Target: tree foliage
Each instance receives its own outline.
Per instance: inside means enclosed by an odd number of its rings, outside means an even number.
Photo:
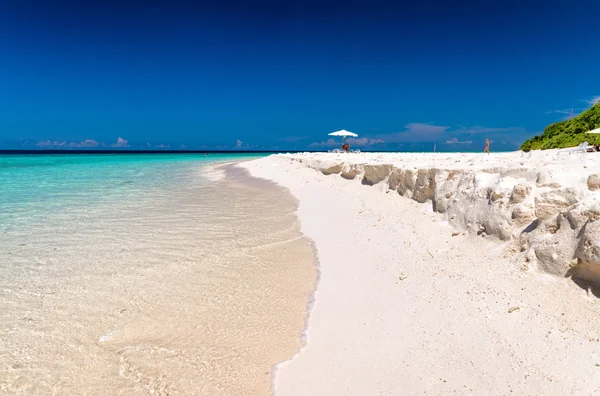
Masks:
[[[547,126],[541,136],[535,136],[523,143],[520,150],[544,149],[563,148],[576,146],[586,141],[591,144],[600,144],[600,134],[587,134],[586,132],[600,127],[600,103],[597,103],[589,109],[585,111],[578,116],[568,120],[558,122]]]

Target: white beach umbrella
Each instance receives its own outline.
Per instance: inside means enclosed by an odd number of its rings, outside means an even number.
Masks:
[[[596,128],[596,129],[586,132],[586,133],[593,134],[600,134],[600,128]]]
[[[328,135],[331,136],[342,136],[342,145],[344,144],[344,140],[346,136],[357,137],[358,135],[354,133],[344,130],[338,130],[340,131],[333,132]]]

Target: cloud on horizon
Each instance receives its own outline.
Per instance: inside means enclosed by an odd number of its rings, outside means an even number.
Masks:
[[[471,145],[472,143],[473,142],[469,140],[463,141],[459,141],[458,138],[454,137],[451,139],[446,141],[445,143],[451,145],[464,145],[462,144]]]
[[[482,141],[486,137],[491,139],[495,137],[497,141],[501,139],[514,147],[519,145],[516,139],[509,138],[527,134],[527,130],[522,127],[508,127],[496,128],[480,126],[464,126],[460,125],[453,127],[431,123],[420,123],[416,122],[404,125],[404,130],[393,133],[368,134],[358,138],[349,138],[345,140],[350,144],[362,147],[366,147],[378,145],[387,145],[390,147],[395,147],[407,144],[440,143],[444,143],[448,145],[461,145],[468,146],[474,143],[473,136]],[[333,139],[331,138],[325,141],[311,143],[308,148],[325,148],[336,147],[342,145],[340,139]]]
[[[512,135],[523,134],[527,132],[525,128],[521,127],[506,127],[496,128],[480,126],[465,126],[459,125],[455,128],[429,123],[410,123],[405,126],[405,130],[400,132],[389,134],[376,135],[376,137],[383,140],[387,143],[425,143],[434,142],[451,141],[455,138],[460,141],[462,137],[481,135],[482,137],[488,135]],[[464,139],[464,142],[472,142],[472,140]]]
[[[117,147],[119,148],[130,147],[127,140],[124,139],[120,137],[118,137],[117,142],[111,145],[111,147]]]
[[[478,135],[493,134],[502,134],[506,135],[511,134],[522,134],[527,132],[526,128],[520,127],[491,128],[488,127],[476,126],[467,127],[458,125],[460,127],[454,131],[458,134]]]
[[[430,123],[415,123],[406,124],[403,131],[393,133],[376,135],[376,139],[380,139],[388,143],[406,143],[429,142],[435,141],[443,139],[445,133],[451,127],[437,125]]]
[[[440,125],[433,122],[413,122],[405,124],[403,128],[395,133],[368,128],[358,132],[359,136],[355,138],[349,137],[345,141],[353,147],[369,150],[398,150],[402,148],[411,150],[416,149],[422,149],[429,144],[447,145],[448,149],[454,146],[468,149],[470,145],[482,145],[485,138],[499,142],[506,142],[504,149],[516,148],[527,138],[534,135],[524,127],[490,127],[478,125],[469,126],[461,125]],[[327,137],[321,141],[309,141],[310,136],[297,135],[280,138],[279,142],[286,142],[286,144],[273,145],[249,144],[238,138],[232,145],[223,144],[197,145],[182,144],[181,142],[172,142],[168,143],[136,141],[132,142],[122,137],[118,137],[115,143],[103,143],[89,138],[82,141],[71,141],[59,139],[40,141],[25,141],[21,139],[20,147],[34,147],[42,149],[63,149],[122,148],[135,147],[153,149],[163,149],[176,148],[185,149],[238,150],[249,150],[268,149],[272,150],[311,149],[317,150],[341,147],[341,138]]]
[[[96,141],[91,139],[87,139],[80,142],[71,142],[61,141],[57,140],[53,141],[48,140],[44,141],[40,141],[35,144],[36,147],[49,149],[52,148],[95,148],[101,144]]]
[[[345,138],[345,142],[352,146],[361,146],[359,147],[376,145],[386,143],[381,139],[357,138],[351,138],[353,137],[346,139]],[[325,148],[336,147],[341,146],[341,139],[336,140],[330,137],[328,140],[320,142],[314,142],[308,145],[308,147],[313,148]]]
[[[33,145],[43,149],[67,149],[90,148],[110,147],[115,148],[125,148],[130,146],[127,140],[119,137],[116,143],[109,145],[104,144],[92,139],[86,139],[82,141],[78,142],[72,141],[68,142],[64,140],[59,140],[57,139],[53,141],[49,140],[39,141]],[[26,146],[30,144],[27,140],[22,146]]]
[[[259,150],[264,149],[264,146],[257,144],[251,144],[245,143],[239,139],[236,139],[236,144],[233,148],[233,149],[238,150]],[[216,146],[215,149],[220,150],[224,150],[229,148],[226,146]]]

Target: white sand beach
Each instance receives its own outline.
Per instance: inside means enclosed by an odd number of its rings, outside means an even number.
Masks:
[[[470,154],[300,154],[272,156],[242,164],[254,176],[271,180],[289,189],[299,201],[298,214],[303,234],[314,241],[319,261],[319,280],[312,300],[304,347],[291,360],[280,363],[274,373],[273,390],[276,395],[539,394],[595,394],[600,392],[600,300],[592,293],[600,260],[598,188],[596,172],[600,172],[600,153],[567,154],[549,151],[528,153]]]

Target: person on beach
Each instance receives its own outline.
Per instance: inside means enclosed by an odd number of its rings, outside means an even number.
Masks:
[[[347,144],[343,144],[345,145],[342,145],[342,150],[346,152],[348,152],[350,148],[351,147]]]
[[[490,143],[489,139],[486,138],[486,145],[484,149],[484,153],[488,153],[488,154],[490,153],[489,146],[490,148]]]

